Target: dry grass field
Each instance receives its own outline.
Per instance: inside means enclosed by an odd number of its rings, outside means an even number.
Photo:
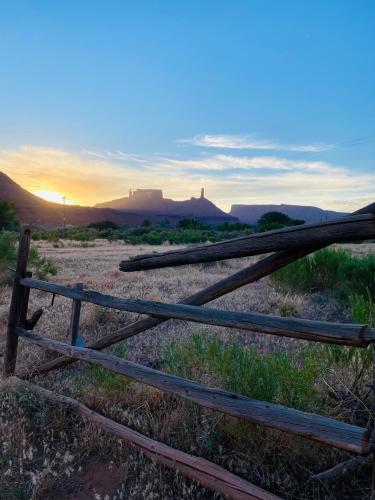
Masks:
[[[204,409],[175,397],[91,367],[81,362],[38,379],[40,385],[77,398],[96,410],[156,439],[188,452],[208,458],[262,487],[287,498],[366,498],[369,492],[369,470],[365,467],[356,475],[331,484],[309,482],[312,473],[327,468],[348,457],[346,453],[283,434],[265,429]],[[180,499],[219,498],[211,492],[175,473],[153,463],[131,448],[127,443],[107,435],[91,425],[71,415],[66,409],[48,404],[12,387],[10,382],[2,381],[0,387],[0,453],[1,499]],[[97,241],[93,247],[67,244],[62,248],[54,248],[51,243],[39,242],[40,254],[51,256],[58,267],[58,274],[49,280],[71,286],[82,281],[85,288],[119,296],[174,302],[214,283],[252,262],[255,258],[236,260],[219,263],[125,274],[118,270],[118,263],[127,256],[163,250],[167,247],[126,246],[118,242]],[[164,369],[166,353],[171,345],[183,345],[197,332],[209,338],[217,338],[225,345],[231,345],[235,339],[245,346],[254,346],[262,354],[281,352],[298,357],[302,342],[229,329],[171,320],[159,326],[128,340],[126,345],[114,346],[109,351],[149,366]],[[240,311],[253,311],[277,315],[289,315],[312,319],[346,321],[346,312],[334,298],[289,293],[276,289],[265,279],[234,292],[212,303],[217,307]],[[45,312],[37,327],[38,332],[51,338],[67,341],[71,301],[57,296],[52,308],[50,295],[33,290],[30,299],[29,312],[45,306]],[[362,403],[348,393],[351,373],[332,369],[320,374],[315,381],[325,398],[331,389],[336,397],[326,412],[350,421]],[[135,314],[114,311],[83,303],[80,330],[85,342],[89,343],[138,318]],[[21,340],[17,368],[28,369],[53,356]],[[10,288],[5,286],[0,289],[0,353],[3,352],[10,293]],[[366,244],[350,246],[356,255],[373,251],[375,245]],[[205,382],[214,385],[217,381],[205,372]]]

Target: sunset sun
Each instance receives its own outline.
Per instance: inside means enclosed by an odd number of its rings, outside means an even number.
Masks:
[[[64,197],[64,195],[58,192],[46,190],[35,190],[37,191],[33,191],[33,194],[44,199],[44,200],[62,204],[65,202],[65,204],[72,204],[72,200],[67,199],[69,198]]]

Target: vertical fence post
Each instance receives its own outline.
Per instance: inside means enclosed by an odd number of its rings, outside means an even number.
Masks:
[[[76,345],[79,332],[79,326],[81,307],[81,300],[73,300],[72,305],[71,318],[69,330],[69,335],[71,339],[71,345]],[[74,288],[81,290],[83,289],[83,283],[76,283]]]
[[[6,343],[4,363],[4,376],[14,375],[17,357],[18,337],[15,332],[17,326],[26,319],[28,298],[29,293],[24,286],[20,285],[20,280],[26,276],[31,234],[30,228],[26,226],[22,226],[20,234],[17,261],[8,320]]]
[[[20,326],[25,327],[27,316],[29,300],[30,291],[30,287],[22,287],[23,289],[23,295],[21,303],[20,316],[19,322]],[[28,278],[32,278],[32,272],[28,271],[24,275]]]

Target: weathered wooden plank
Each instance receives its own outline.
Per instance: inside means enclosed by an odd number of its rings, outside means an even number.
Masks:
[[[164,318],[172,318],[219,326],[246,330],[281,336],[287,336],[306,340],[363,347],[369,344],[369,342],[375,339],[375,330],[366,325],[343,324],[292,318],[275,317],[261,314],[226,311],[182,304],[168,304],[150,301],[120,298],[93,291],[81,290],[30,278],[26,278],[20,281],[25,286],[64,296],[72,299],[84,301],[115,309],[152,315]]]
[[[26,320],[27,308],[29,292],[20,282],[21,278],[25,277],[27,270],[27,266],[30,243],[30,230],[28,226],[23,226],[20,232],[18,252],[14,281],[8,319],[6,342],[3,370],[6,377],[14,374],[16,365],[18,341],[18,337],[15,333],[15,328]]]
[[[138,450],[154,461],[179,472],[204,486],[229,498],[243,500],[277,500],[278,497],[250,483],[221,467],[203,458],[191,455],[171,447],[141,434],[96,412],[74,399],[58,394],[36,385],[14,377],[14,383],[51,402],[68,406],[69,410],[93,423],[106,431],[110,432],[123,439],[127,440]]]
[[[291,252],[280,252],[273,254],[206,288],[188,297],[181,301],[182,304],[193,305],[199,306],[216,299],[245,285],[258,280],[277,270],[293,261],[306,255],[315,249],[311,248],[310,249],[298,250]],[[92,349],[100,350],[154,327],[168,320],[164,318],[149,317],[134,322],[119,329],[87,346]],[[61,368],[76,361],[74,359],[66,356],[60,357],[46,362],[36,367],[31,371],[23,373],[22,376],[28,378]]]
[[[373,457],[374,456],[370,455],[365,457],[360,456],[352,457],[345,461],[340,463],[329,469],[316,474],[310,478],[316,481],[333,481],[338,479],[342,477],[348,473],[360,468],[366,465],[372,465]]]
[[[120,270],[127,272],[207,262],[248,256],[318,245],[325,246],[331,243],[371,239],[375,237],[375,217],[371,214],[360,214],[321,223],[296,226],[260,233],[212,244],[170,251],[158,254],[149,254],[137,256],[129,260],[123,260],[120,264]]]
[[[211,409],[220,411],[233,416],[243,418],[257,424],[298,435],[361,455],[370,454],[369,434],[368,430],[363,428],[337,421],[333,419],[292,409],[279,405],[252,399],[220,389],[207,387],[192,381],[181,378],[103,353],[89,349],[71,346],[57,341],[47,339],[18,327],[16,331],[18,335],[27,339],[38,346],[102,366],[115,372],[132,378],[140,382],[177,395]]]
[[[76,345],[78,333],[80,317],[81,307],[81,300],[73,300],[72,304],[71,317],[69,328],[69,336],[72,345]],[[79,290],[83,290],[83,283],[76,283],[75,287]]]
[[[367,214],[371,214],[375,215],[375,202],[368,205],[357,210],[350,214],[351,215]]]

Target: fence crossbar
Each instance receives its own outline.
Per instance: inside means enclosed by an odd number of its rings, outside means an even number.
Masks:
[[[350,241],[366,240],[375,238],[375,222],[374,212],[356,215],[314,224],[307,224],[254,234],[217,243],[180,249],[157,254],[149,254],[136,256],[129,260],[122,260],[119,267],[121,271],[127,272],[216,261],[250,256],[284,250],[290,250],[317,245],[325,246],[329,244]]]
[[[152,301],[122,298],[104,294],[94,291],[82,290],[30,278],[24,278],[20,282],[24,286],[64,296],[71,299],[83,301],[110,308],[143,314],[149,314],[164,318],[172,318],[262,333],[280,336],[284,336],[318,342],[365,347],[375,339],[375,330],[367,325],[346,324],[291,318],[277,317],[254,313],[235,312],[182,304],[169,304]]]
[[[15,334],[43,348],[54,351],[85,361],[99,365],[112,371],[167,392],[174,394],[208,408],[220,411],[231,416],[243,418],[253,423],[301,436],[306,438],[360,455],[367,455],[371,450],[368,430],[360,427],[345,423],[326,417],[289,408],[284,406],[257,400],[216,388],[211,388],[190,380],[172,375],[104,353],[85,348],[68,345],[58,341],[47,339],[18,327]]]

